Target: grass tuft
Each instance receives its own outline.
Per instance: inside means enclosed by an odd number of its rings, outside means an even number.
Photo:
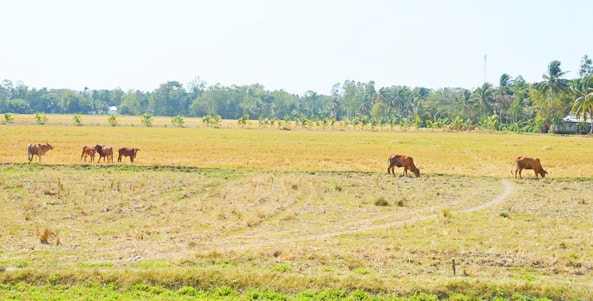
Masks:
[[[52,233],[50,229],[48,227],[44,227],[44,228],[40,233],[38,228],[37,230],[39,239],[42,244],[48,244],[48,241]]]
[[[384,197],[378,197],[374,202],[375,205],[378,206],[388,206],[389,204],[385,199]]]

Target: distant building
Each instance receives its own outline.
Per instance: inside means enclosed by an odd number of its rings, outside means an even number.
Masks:
[[[110,106],[108,109],[107,113],[110,115],[113,115],[118,113],[118,108],[115,106]]]
[[[560,134],[586,134],[590,132],[593,120],[590,115],[586,118],[586,122],[581,116],[577,116],[573,113],[570,114],[563,118],[561,122],[557,125],[554,132]]]

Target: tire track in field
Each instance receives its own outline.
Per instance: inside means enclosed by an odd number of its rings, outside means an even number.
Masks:
[[[360,228],[355,228],[325,232],[299,236],[294,233],[290,233],[287,237],[279,238],[268,238],[256,237],[255,235],[240,237],[229,237],[225,239],[214,239],[210,245],[205,248],[220,251],[238,251],[251,248],[302,242],[310,240],[325,240],[336,236],[389,228],[412,223],[438,218],[440,213],[433,213],[425,215],[417,216],[401,219],[393,222],[376,225],[365,226]],[[456,211],[460,213],[468,213],[483,210],[503,202],[513,194],[514,190],[512,183],[507,180],[500,180],[503,190],[493,198],[481,204]],[[440,206],[433,206],[426,209],[438,209]]]

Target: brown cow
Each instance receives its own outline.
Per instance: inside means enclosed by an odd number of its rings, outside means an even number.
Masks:
[[[53,149],[53,146],[46,142],[46,144],[39,144],[41,143],[35,144],[30,144],[28,147],[28,159],[30,163],[33,159],[35,155],[38,156],[38,162],[40,163],[41,160],[41,156],[45,154],[48,151]]]
[[[134,158],[136,157],[137,151],[139,151],[139,149],[137,148],[131,148],[123,147],[118,150],[119,155],[118,156],[118,162],[121,162],[123,156],[124,157],[129,156],[130,158],[131,163],[133,163]]]
[[[99,145],[97,144],[95,147],[96,152],[99,153],[99,158],[97,162],[98,163],[100,162],[101,158],[104,158],[104,162],[109,162],[109,161],[113,162],[113,151],[111,146]]]
[[[389,175],[390,173],[395,176],[394,170],[395,166],[399,167],[403,167],[404,169],[402,176],[405,175],[407,176],[407,171],[410,170],[414,173],[416,177],[420,177],[420,172],[418,168],[417,169],[415,165],[412,157],[410,157],[402,155],[395,155],[395,154],[390,156],[388,162],[389,162],[388,173]]]
[[[511,170],[511,174],[517,178],[517,172],[522,179],[521,173],[523,169],[530,169],[534,170],[537,179],[540,174],[543,179],[548,172],[544,170],[540,162],[540,158],[534,158],[518,156],[513,163],[513,166]]]
[[[93,162],[95,158],[96,150],[95,148],[91,146],[85,145],[82,149],[81,159],[82,161],[84,157],[84,162],[86,162],[87,156],[90,157],[90,162]]]

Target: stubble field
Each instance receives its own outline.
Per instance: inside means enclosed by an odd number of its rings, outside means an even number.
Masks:
[[[587,300],[593,293],[592,254],[593,204],[590,155],[593,141],[587,137],[410,131],[312,130],[296,128],[289,132],[276,129],[200,128],[4,125],[0,126],[0,201],[4,205],[0,217],[0,276],[2,297],[17,297],[35,290],[42,300],[46,295],[72,297],[72,290],[87,296],[109,293],[116,300],[141,292],[158,299],[195,297],[197,292],[210,292],[207,298],[232,299],[253,299],[280,296],[297,299],[440,298],[461,299],[529,296],[539,298]],[[79,158],[84,145],[103,144],[141,148],[135,163],[83,164]],[[422,174],[421,178],[387,176],[387,158],[392,152],[413,156]],[[549,176],[535,181],[532,171],[523,172],[523,180],[515,180],[510,173],[512,159],[519,155],[539,156]],[[55,148],[42,157],[42,164],[27,163],[26,150],[27,143],[48,141]],[[45,228],[51,232],[46,243],[39,242]]]

